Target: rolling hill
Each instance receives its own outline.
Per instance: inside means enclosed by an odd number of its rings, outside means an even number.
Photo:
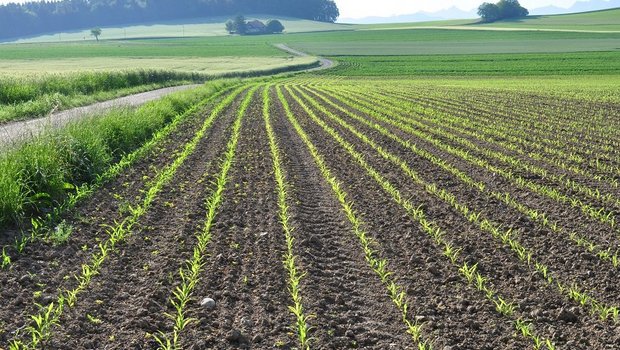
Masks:
[[[620,31],[620,8],[570,14],[539,16],[528,16],[527,18],[511,20],[506,20],[488,24],[479,24],[476,26],[487,27],[493,27],[531,29],[564,30],[580,30],[603,31]]]
[[[201,37],[210,36],[223,36],[228,35],[224,27],[225,22],[230,17],[209,17],[175,21],[164,21],[128,26],[122,26],[102,27],[103,32],[100,39],[107,40],[132,39],[161,38]],[[354,26],[343,24],[336,24],[279,16],[261,15],[247,15],[247,19],[258,19],[264,21],[271,19],[279,19],[285,27],[285,33],[314,32],[344,30],[353,30]],[[18,43],[33,43],[67,41],[87,41],[94,40],[89,30],[82,30],[68,32],[52,33],[5,42]]]
[[[493,30],[497,29],[510,30],[540,30],[563,31],[580,31],[603,32],[620,32],[620,8],[570,14],[538,16],[529,16],[525,18],[499,21],[491,23],[479,23],[478,19],[462,20],[453,20],[435,21],[411,23],[387,24],[362,25],[356,28],[368,30],[379,29],[433,28],[458,29],[486,29]]]

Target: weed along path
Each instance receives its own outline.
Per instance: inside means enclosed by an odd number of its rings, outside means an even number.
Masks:
[[[123,97],[90,105],[54,113],[48,116],[32,120],[13,122],[0,125],[0,150],[20,143],[33,137],[51,128],[60,128],[74,121],[93,115],[102,113],[113,108],[125,107],[129,108],[138,107],[148,102],[159,99],[174,92],[182,91],[198,87],[200,84],[191,84],[171,87],[155,90]],[[334,66],[334,62],[328,59],[322,58],[317,58],[319,62],[319,66],[314,68],[304,69],[296,72],[307,72],[332,68]],[[276,47],[282,50],[301,57],[308,57],[308,54],[293,49],[281,44],[277,44]]]
[[[191,84],[160,89],[132,95],[98,103],[54,113],[46,117],[32,120],[8,123],[0,126],[0,149],[12,145],[17,144],[34,136],[50,128],[59,128],[64,126],[73,121],[92,115],[104,112],[109,109],[121,107],[137,107],[151,101],[156,100],[175,92],[191,89],[201,85]]]

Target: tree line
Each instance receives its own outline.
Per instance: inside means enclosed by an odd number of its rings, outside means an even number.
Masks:
[[[168,0],[63,0],[61,1],[51,1],[29,2],[22,4],[14,4],[0,5],[0,39],[7,39],[60,31],[88,29],[97,26],[127,25],[165,20],[176,20],[203,17],[235,15],[239,13],[257,13],[286,16],[333,23],[339,16],[339,10],[333,0]]]

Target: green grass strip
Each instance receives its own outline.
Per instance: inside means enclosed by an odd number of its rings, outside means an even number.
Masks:
[[[403,288],[399,285],[394,277],[394,273],[388,270],[388,261],[379,256],[380,255],[373,247],[374,243],[363,228],[364,224],[362,220],[353,208],[353,203],[347,199],[347,194],[342,188],[337,178],[331,174],[330,170],[327,166],[323,157],[318,151],[296,119],[290,108],[289,104],[283,94],[280,85],[277,89],[278,97],[284,108],[286,115],[300,137],[306,145],[322,175],[331,187],[335,195],[342,207],[344,213],[352,226],[353,232],[359,240],[365,255],[366,260],[372,269],[380,278],[386,288],[391,299],[400,311],[402,316],[402,320],[407,328],[407,332],[412,336],[412,339],[417,346],[419,350],[431,350],[431,343],[422,339],[422,329],[423,325],[411,321],[410,308]]]
[[[310,329],[307,322],[308,317],[304,312],[300,288],[300,283],[304,275],[299,272],[295,262],[297,258],[294,253],[294,243],[293,228],[290,223],[290,219],[288,201],[288,185],[282,167],[282,158],[276,137],[271,124],[269,111],[270,107],[270,102],[269,91],[272,86],[268,86],[263,93],[263,116],[269,141],[273,164],[274,175],[277,185],[279,211],[278,215],[286,240],[287,246],[287,250],[284,256],[284,265],[289,274],[289,291],[292,297],[293,305],[288,307],[296,319],[294,328],[298,336],[300,349],[306,350],[310,350],[309,338],[308,334]]]
[[[51,212],[42,217],[36,217],[31,219],[32,228],[29,232],[25,232],[18,238],[13,246],[18,254],[22,253],[28,244],[41,239],[45,240],[58,222],[62,214],[72,209],[80,202],[88,198],[97,190],[112,179],[116,178],[119,174],[152,151],[163,140],[178,128],[179,124],[208,104],[230,91],[235,86],[225,88],[194,105],[182,113],[178,114],[171,123],[167,125],[162,129],[155,133],[153,137],[139,148],[131,153],[125,154],[118,163],[111,166],[103,173],[97,176],[94,182],[90,184],[85,184],[75,187],[75,192],[68,195],[67,199],[58,206],[54,207]],[[5,253],[7,246],[6,246],[2,248],[3,256],[9,256]],[[10,266],[10,264],[2,264],[0,268],[6,268]]]
[[[96,117],[78,121],[59,129],[49,128],[40,136],[11,148],[0,154],[0,227],[7,225],[25,227],[24,222],[37,213],[45,213],[67,200],[67,195],[86,183],[92,183],[113,164],[121,160],[126,153],[133,152],[154,137],[157,132],[173,121],[176,117],[218,90],[229,82],[214,82],[205,87],[173,94],[162,99],[151,102],[137,109],[114,109]]]
[[[236,118],[223,160],[221,169],[216,181],[216,188],[206,201],[207,215],[201,232],[196,233],[197,242],[194,246],[192,257],[185,261],[185,265],[179,269],[180,284],[173,290],[170,302],[175,312],[164,314],[174,322],[171,334],[160,330],[154,338],[158,345],[158,349],[167,350],[174,350],[182,348],[179,339],[181,333],[194,319],[187,317],[187,306],[204,266],[204,261],[207,247],[212,237],[211,229],[219,207],[223,200],[224,191],[228,182],[228,175],[235,157],[243,119],[255,93],[259,86],[257,85],[250,89],[238,110]]]
[[[74,307],[79,294],[87,289],[92,278],[100,272],[102,265],[119,243],[125,240],[132,232],[133,227],[137,222],[150,208],[160,191],[173,177],[184,162],[194,151],[215,120],[234,100],[242,90],[238,89],[226,98],[214,109],[201,128],[174,161],[158,174],[152,186],[147,190],[142,203],[134,208],[130,208],[131,215],[121,222],[111,226],[107,230],[109,237],[105,242],[99,243],[98,250],[91,257],[89,263],[82,265],[82,272],[75,276],[79,286],[72,289],[61,292],[56,301],[51,303],[36,314],[31,316],[32,324],[25,326],[30,339],[22,338],[17,334],[10,344],[10,350],[27,349],[36,349],[43,346],[45,341],[52,336],[52,328],[59,323],[65,306]]]

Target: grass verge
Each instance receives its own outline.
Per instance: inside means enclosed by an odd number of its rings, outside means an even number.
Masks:
[[[231,83],[218,81],[210,83],[198,89],[175,94],[158,101],[149,103],[136,110],[116,110],[99,117],[77,122],[65,128],[48,132],[0,155],[0,227],[12,224],[23,228],[24,219],[31,215],[44,215],[65,201],[68,195],[84,184],[91,184],[112,165],[121,160],[124,155],[137,149],[151,138],[160,130],[173,121],[176,116],[188,110],[205,98],[215,93]]]

